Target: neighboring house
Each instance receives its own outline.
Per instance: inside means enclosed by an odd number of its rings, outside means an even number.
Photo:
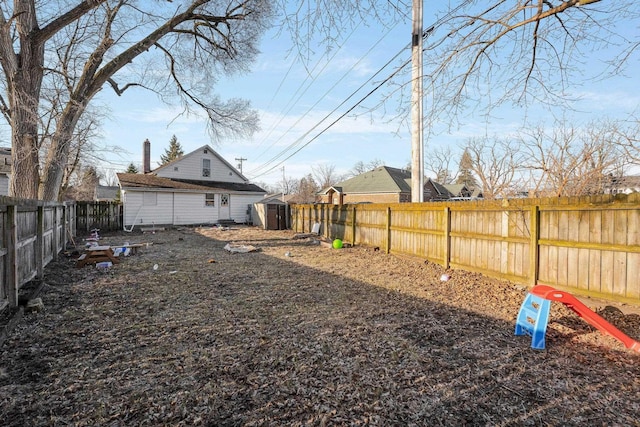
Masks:
[[[335,204],[339,205],[353,203],[388,203],[411,202],[411,172],[404,170],[386,166],[382,166],[348,179],[323,190],[319,193],[323,203]]]
[[[429,178],[425,183],[425,192],[424,201],[436,201],[447,200],[455,197],[453,193],[448,189],[448,185],[444,185],[437,182]]]
[[[96,187],[95,200],[100,201],[112,202],[117,200],[118,196],[119,186],[107,186],[99,185]]]
[[[9,182],[11,171],[11,148],[0,147],[0,196],[3,195],[5,196],[9,194]]]
[[[604,192],[606,194],[628,194],[636,192],[640,192],[640,176],[634,175],[629,176],[625,176],[619,177],[611,176],[608,181],[605,185]]]
[[[150,172],[142,174],[118,173],[118,178],[123,206],[123,221],[125,227],[152,225],[179,225],[212,224],[224,221],[243,223],[250,221],[251,206],[262,199],[266,193],[262,188],[252,183],[211,148],[206,145]],[[143,148],[143,171],[150,171],[150,147],[147,139]]]
[[[372,170],[343,181],[323,190],[319,193],[323,203],[335,204],[339,205],[353,203],[392,203],[411,202],[411,172],[403,169],[394,168],[386,166],[382,166]],[[425,196],[427,188],[425,185]]]
[[[411,172],[403,169],[399,169],[386,166],[382,166],[336,184],[319,192],[323,203],[335,204],[339,205],[353,203],[396,203],[411,202]],[[424,202],[457,199],[466,199],[481,196],[470,191],[463,185],[443,185],[427,177],[424,186],[423,198]]]

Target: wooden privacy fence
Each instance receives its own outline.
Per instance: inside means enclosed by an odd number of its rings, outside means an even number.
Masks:
[[[122,230],[123,225],[122,218],[122,205],[116,202],[80,201],[76,202],[77,210],[77,227],[78,231],[90,232],[93,229],[99,229],[102,231],[117,231]]]
[[[292,228],[298,232],[309,232],[315,222],[321,224],[321,234],[330,238],[340,238],[347,243],[379,247],[389,253],[414,255],[450,267],[473,271],[527,285],[545,284],[579,294],[640,304],[640,193],[628,195],[579,197],[490,201],[385,204],[362,204],[338,206],[322,204],[292,206]]]
[[[2,282],[0,289],[0,310],[8,305],[14,307],[18,305],[18,292],[23,285],[35,278],[43,278],[44,267],[51,261],[57,259],[58,255],[65,247],[68,238],[75,235],[75,203],[68,204],[18,201],[14,199],[0,197],[0,278]]]

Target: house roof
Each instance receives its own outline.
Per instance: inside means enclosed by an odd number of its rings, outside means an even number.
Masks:
[[[330,188],[345,193],[394,193],[411,192],[411,187],[410,183],[411,177],[411,173],[405,170],[386,166],[382,166],[361,174],[341,182]],[[330,189],[326,189],[322,192],[326,193]]]
[[[464,184],[444,184],[443,186],[451,193],[452,197],[458,197],[462,196],[462,192],[466,189],[466,185]]]
[[[165,164],[160,166],[152,171],[155,172],[167,168],[171,167],[177,162],[196,154],[200,154],[204,150],[206,150],[212,154],[225,164],[228,168],[232,170],[240,177],[247,182],[249,180],[243,175],[233,166],[225,159],[214,150],[208,145],[204,145],[191,152],[184,155]]]
[[[142,174],[118,173],[117,178],[122,188],[158,189],[209,192],[213,190],[239,192],[249,192],[266,193],[262,188],[254,184],[246,183],[221,182],[164,178],[151,174]]]

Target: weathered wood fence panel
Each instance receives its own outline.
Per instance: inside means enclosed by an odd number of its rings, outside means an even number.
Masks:
[[[89,232],[93,229],[99,229],[102,231],[118,231],[122,229],[122,204],[114,202],[104,202],[80,201],[76,203],[76,226],[78,231]]]
[[[389,253],[408,254],[431,260],[447,267],[451,266],[529,285],[543,283],[580,294],[640,303],[640,194],[627,195],[494,201],[406,204],[361,204],[340,206],[322,205],[293,205],[292,228],[296,231],[310,231],[315,223],[320,223],[321,234],[330,238],[341,238],[349,243],[379,247]]]
[[[75,235],[75,205],[69,204],[47,203],[12,199],[2,197],[0,201],[0,309],[6,306],[18,306],[18,294],[21,287],[34,278],[43,278],[44,268],[48,263],[57,258],[59,253],[66,247],[67,238]]]

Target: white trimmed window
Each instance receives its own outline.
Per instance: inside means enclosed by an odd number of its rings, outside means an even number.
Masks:
[[[210,177],[211,175],[211,160],[209,159],[203,159],[202,164],[203,165],[202,174],[203,177]]]
[[[214,207],[215,205],[215,194],[211,193],[206,193],[205,196],[205,206],[209,206]]]

